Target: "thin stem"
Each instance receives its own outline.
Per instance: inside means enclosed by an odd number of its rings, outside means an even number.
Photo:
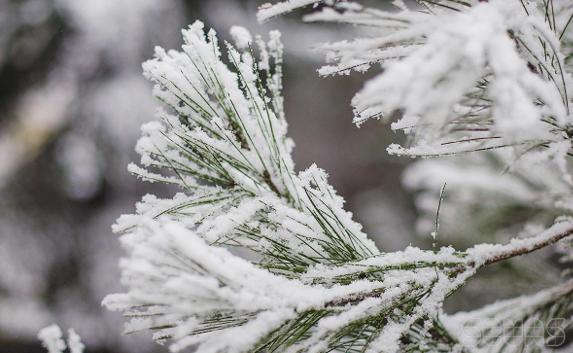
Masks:
[[[573,235],[573,226],[564,227],[564,224],[556,224],[544,232],[532,238],[518,239],[514,239],[509,243],[504,245],[482,244],[476,246],[468,250],[471,260],[468,264],[474,267],[478,262],[482,266],[488,265],[533,252],[553,244],[563,239]],[[483,256],[479,254],[484,254]]]

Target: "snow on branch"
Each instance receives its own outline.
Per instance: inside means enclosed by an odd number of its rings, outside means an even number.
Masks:
[[[464,339],[451,325],[455,323],[481,333],[470,315],[442,319],[443,302],[482,267],[553,245],[573,234],[572,220],[562,217],[533,236],[514,240],[505,245],[478,244],[464,252],[445,247],[431,251],[410,247],[398,252],[381,253],[344,208],[344,201],[328,183],[326,173],[314,165],[297,173],[290,155],[294,144],[288,137],[282,97],[282,48],[279,32],[271,32],[269,42],[237,26],[230,30],[235,43],[220,45],[213,29],[206,32],[200,21],[183,31],[183,51],[156,49],[156,58],[143,64],[146,77],[154,83],[154,96],[164,104],[157,121],[144,125],[136,150],[141,156],[141,163],[128,168],[144,180],[174,183],[181,191],[169,200],[146,195],[133,215],[122,216],[115,226],[127,254],[120,264],[126,292],[106,297],[104,304],[128,317],[127,331],[152,330],[157,341],[168,341],[175,352],[192,347],[206,353],[279,352],[327,353],[332,351],[374,353],[381,351],[478,352],[483,342]],[[461,195],[464,186],[471,190],[461,199],[465,202],[482,191],[500,195],[510,203],[542,209],[553,222],[555,209],[572,210],[569,164],[572,131],[569,110],[570,77],[560,50],[560,30],[554,20],[545,20],[538,2],[441,0],[419,2],[419,6],[394,0],[394,10],[371,9],[352,2],[291,0],[263,6],[258,14],[261,21],[320,1],[320,10],[306,19],[359,25],[372,29],[373,37],[328,44],[330,66],[322,69],[322,74],[362,71],[379,62],[385,70],[366,84],[353,100],[357,124],[378,116],[396,120],[392,127],[410,135],[409,146],[390,146],[390,152],[414,156],[439,156],[474,151],[502,154],[500,148],[509,147],[510,175],[500,177],[488,163],[469,158],[462,160],[476,168],[462,170],[446,165],[424,165],[407,173],[406,181],[412,188],[431,189],[442,176],[453,177],[452,188]],[[528,313],[538,313],[539,304],[557,312],[570,290],[548,290],[521,304],[536,306]],[[524,313],[509,311],[491,320],[490,328]],[[552,171],[527,174],[526,168],[539,165]],[[486,308],[474,317],[491,313]]]
[[[492,148],[524,142],[531,144],[549,143],[563,139],[563,133],[559,134],[553,130],[557,127],[564,131],[569,123],[567,90],[563,82],[544,79],[533,66],[539,63],[528,61],[520,55],[520,50],[526,53],[538,51],[540,45],[535,41],[542,35],[516,1],[493,1],[476,5],[466,12],[433,16],[422,26],[413,25],[412,28],[422,28],[426,40],[419,48],[403,59],[387,65],[384,73],[369,82],[356,96],[353,101],[356,111],[356,123],[360,124],[371,117],[388,116],[398,110],[402,112],[407,126],[414,120],[415,132],[418,137],[412,149],[391,149],[397,153],[414,155],[439,154],[484,148]],[[550,70],[551,75],[559,74],[554,70]],[[544,38],[542,44],[551,41]]]
[[[573,309],[573,281],[568,281],[555,287],[538,292],[534,294],[497,302],[477,310],[468,312],[462,312],[443,318],[445,326],[467,346],[476,347],[476,352],[536,352],[553,347],[559,347],[567,340],[566,330],[572,325]]]
[[[392,127],[411,135],[410,146],[389,146],[389,153],[413,156],[436,156],[517,146],[522,149],[534,148],[560,142],[567,138],[571,119],[569,115],[569,93],[573,90],[570,74],[565,71],[565,58],[559,51],[562,32],[555,23],[543,21],[545,11],[543,5],[536,1],[530,2],[495,0],[487,2],[455,1],[419,1],[419,6],[407,6],[403,1],[395,1],[393,9],[375,9],[345,2],[329,4],[319,11],[306,16],[306,20],[353,24],[364,28],[367,34],[363,37],[323,45],[329,64],[320,70],[322,75],[346,74],[353,70],[364,71],[379,62],[385,71],[366,83],[353,100],[355,111],[355,122],[359,125],[372,118],[400,119]]]
[[[505,245],[497,244],[480,244],[468,250],[469,256],[478,264],[488,265],[532,252],[539,249],[546,247],[572,235],[573,233],[573,225],[570,220],[556,223],[550,228],[540,234],[533,237],[525,238],[514,238],[510,243]]]
[[[441,301],[470,275],[472,271],[459,271],[465,259],[450,248],[436,254],[416,249],[380,257],[377,249],[343,208],[343,201],[327,182],[325,173],[314,165],[300,173],[294,173],[280,95],[280,68],[270,64],[280,64],[280,44],[276,33],[267,45],[259,38],[255,39],[261,60],[255,59],[251,36],[236,27],[232,32],[242,52],[228,45],[230,68],[223,63],[214,31],[204,34],[202,24],[197,22],[184,32],[183,52],[157,50],[157,58],[144,65],[146,76],[156,83],[155,94],[170,110],[158,113],[162,121],[146,125],[137,147],[144,168],[133,165],[129,168],[146,180],[172,182],[183,190],[172,199],[162,200],[148,194],[138,206],[138,214],[122,217],[116,226],[128,255],[122,262],[122,280],[128,289],[127,293],[108,296],[103,304],[131,318],[127,331],[151,329],[159,341],[171,339],[175,350],[198,344],[206,351],[243,351],[257,347],[261,350],[306,348],[319,352],[334,349],[352,349],[382,342],[398,349],[402,337],[421,321],[435,317]],[[254,264],[233,255],[222,247],[241,247],[254,253]],[[300,331],[300,336],[291,337],[293,331]]]
[[[121,241],[130,256],[121,262],[123,284],[130,290],[126,293],[108,296],[103,304],[113,310],[120,310],[130,321],[126,328],[128,332],[151,329],[157,341],[172,340],[171,350],[178,351],[195,344],[203,352],[237,352],[285,349],[324,352],[334,349],[354,349],[363,346],[373,350],[381,344],[398,349],[400,337],[408,333],[411,326],[423,318],[434,317],[445,297],[471,275],[472,271],[460,272],[459,267],[467,263],[463,256],[448,248],[437,254],[414,249],[339,266],[318,265],[306,273],[298,280],[274,274],[234,255],[224,248],[210,246],[198,235],[176,223],[149,221],[136,232],[124,235]],[[293,330],[302,333],[298,338],[291,338]],[[357,334],[355,341],[348,339]]]
[[[377,254],[378,250],[343,208],[343,201],[327,182],[326,174],[314,166],[301,173],[295,173],[290,153],[294,144],[287,136],[281,94],[281,46],[278,32],[271,32],[271,40],[267,43],[258,37],[253,40],[246,30],[235,27],[231,32],[240,45],[238,50],[228,44],[229,67],[223,61],[214,31],[205,34],[201,23],[197,22],[183,32],[185,41],[183,52],[156,50],[156,58],[144,64],[145,75],[155,83],[154,95],[170,109],[158,112],[162,122],[152,122],[143,127],[143,135],[137,146],[143,168],[132,164],[129,169],[145,180],[170,182],[179,186],[184,192],[169,200],[160,200],[148,195],[138,207],[138,215],[121,217],[115,230],[137,227],[140,216],[156,218],[163,216],[182,220],[211,244],[243,247],[258,254],[265,267],[276,270],[300,271],[315,263],[334,263],[355,260]],[[259,51],[258,60],[253,54]]]
[[[267,21],[271,18],[291,12],[299,8],[314,4],[315,5],[324,2],[324,0],[287,0],[275,4],[267,3],[264,4],[259,7],[257,15],[257,19],[261,22]]]
[[[490,251],[485,244],[461,253],[447,247],[435,252],[409,248],[402,252],[384,254],[360,261],[337,265],[316,265],[296,279],[274,274],[232,254],[226,249],[209,245],[204,239],[177,223],[149,219],[134,232],[122,236],[122,244],[130,256],[122,260],[122,283],[129,289],[127,293],[111,295],[105,299],[104,305],[113,310],[119,310],[130,319],[125,331],[153,330],[156,341],[171,341],[171,350],[178,351],[192,345],[205,352],[235,352],[271,350],[301,350],[315,352],[326,352],[332,350],[365,349],[369,352],[383,344],[390,351],[398,351],[402,345],[413,347],[421,343],[415,337],[436,335],[441,325],[435,321],[440,312],[443,300],[465,282],[479,267],[532,251],[555,242],[573,233],[571,223],[559,224],[537,237],[513,241],[508,245],[491,246],[496,251]],[[467,349],[446,331],[441,331],[448,348]],[[290,338],[294,330],[302,335],[294,340]]]

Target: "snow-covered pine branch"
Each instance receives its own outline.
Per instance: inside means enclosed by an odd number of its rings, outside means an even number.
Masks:
[[[464,342],[465,346],[476,347],[478,352],[493,352],[524,353],[544,351],[548,347],[560,347],[567,338],[566,330],[571,326],[570,317],[573,311],[573,282],[569,280],[562,284],[539,292],[534,294],[497,302],[472,312],[462,312],[443,318],[446,327]]]
[[[202,24],[197,22],[184,32],[183,52],[157,50],[157,58],[145,64],[146,75],[156,83],[155,95],[172,110],[159,112],[163,122],[147,124],[138,146],[145,169],[133,165],[129,168],[146,180],[173,182],[184,190],[169,201],[147,196],[138,206],[138,214],[121,218],[116,228],[125,232],[122,241],[130,257],[122,261],[123,281],[129,289],[128,293],[108,297],[104,304],[133,318],[127,330],[154,329],[157,339],[175,338],[174,350],[200,343],[202,348],[213,352],[304,348],[318,351],[367,347],[369,342],[385,341],[398,348],[400,338],[412,325],[425,318],[434,318],[442,300],[473,271],[459,271],[469,261],[451,249],[445,249],[437,254],[414,249],[401,253],[379,256],[379,251],[342,208],[342,200],[327,183],[325,173],[313,166],[297,175],[293,169],[280,96],[280,69],[273,68],[269,59],[280,65],[280,45],[276,32],[268,45],[256,37],[260,60],[255,59],[252,39],[244,29],[232,29],[239,50],[227,45],[231,70],[223,63],[214,31],[204,34]],[[215,246],[240,247],[253,252],[255,265]],[[293,330],[301,332],[292,338]]]
[[[281,46],[278,33],[272,31],[268,43],[237,26],[230,31],[236,45],[225,43],[223,55],[215,33],[198,21],[183,31],[184,44],[181,52],[156,49],[156,58],[144,64],[145,75],[155,83],[154,94],[164,105],[157,115],[162,120],[145,125],[137,149],[141,156],[140,166],[130,165],[130,170],[145,180],[176,184],[182,191],[169,200],[146,195],[134,215],[122,216],[116,226],[128,256],[120,262],[126,293],[107,296],[103,304],[129,318],[126,331],[152,330],[157,341],[168,341],[175,352],[192,346],[205,353],[280,352],[470,352],[487,351],[489,346],[479,339],[462,337],[451,325],[467,327],[470,333],[481,334],[485,328],[471,321],[476,317],[493,317],[488,323],[492,331],[512,320],[544,314],[540,305],[571,323],[570,307],[552,310],[569,298],[570,291],[560,288],[541,292],[530,299],[510,302],[531,306],[529,311],[510,310],[494,318],[488,308],[468,315],[443,316],[442,303],[480,268],[549,246],[573,235],[573,222],[565,216],[553,223],[553,214],[568,215],[555,204],[568,205],[571,183],[568,164],[570,141],[569,86],[566,58],[559,51],[563,28],[539,5],[546,2],[444,0],[420,1],[416,8],[394,0],[397,11],[365,8],[353,2],[289,0],[263,7],[259,16],[262,20],[312,4],[322,4],[320,11],[307,18],[366,26],[374,33],[371,37],[325,45],[332,63],[321,70],[325,74],[361,71],[375,63],[383,63],[384,72],[367,83],[354,99],[357,124],[374,117],[399,118],[393,127],[411,135],[410,145],[389,150],[412,156],[437,156],[484,150],[510,154],[502,161],[512,167],[522,160],[548,162],[559,185],[557,190],[544,175],[526,177],[527,164],[503,180],[492,176],[490,167],[483,168],[488,192],[506,195],[510,203],[536,204],[552,218],[539,233],[504,244],[481,244],[461,252],[448,246],[432,252],[410,247],[394,253],[380,252],[343,207],[343,200],[328,183],[325,172],[313,166],[297,174],[291,158],[292,141],[288,138],[281,93]],[[429,189],[435,185],[423,178],[411,182],[413,188]],[[454,189],[462,189],[473,181],[461,175]],[[419,173],[435,181],[430,164]],[[483,188],[483,180],[476,178],[472,190]]]
[[[158,341],[173,340],[171,347],[175,352],[193,345],[206,352],[285,351],[324,352],[334,350],[365,350],[372,353],[381,345],[389,352],[397,352],[403,347],[433,346],[439,351],[450,352],[453,348],[470,352],[445,330],[439,320],[443,300],[460,286],[481,266],[526,253],[555,242],[573,233],[573,226],[569,223],[559,224],[539,236],[505,245],[481,245],[462,254],[446,247],[435,253],[412,248],[341,265],[315,265],[297,279],[276,275],[232,254],[226,249],[209,245],[199,236],[179,224],[148,220],[135,232],[124,235],[122,241],[130,256],[122,261],[122,280],[129,289],[128,293],[109,296],[104,303],[110,309],[122,311],[131,320],[126,327],[127,332],[149,329],[154,331],[154,339]]]
[[[287,271],[293,276],[315,263],[337,263],[365,258],[379,253],[376,248],[342,207],[343,201],[327,182],[325,172],[313,166],[300,173],[295,173],[290,153],[294,143],[287,137],[281,94],[281,73],[282,49],[279,32],[272,32],[268,44],[258,37],[253,40],[245,29],[237,27],[230,30],[237,43],[236,47],[226,44],[229,66],[224,63],[214,30],[204,33],[202,23],[196,22],[183,32],[185,42],[182,52],[157,50],[155,59],[144,64],[145,75],[156,84],[153,94],[171,110],[158,112],[162,121],[149,123],[143,127],[143,135],[137,146],[143,168],[132,164],[129,169],[145,180],[172,182],[185,191],[168,200],[160,200],[148,195],[138,207],[138,215],[121,217],[115,229],[121,230],[136,226],[141,218],[169,218],[181,221],[192,228],[211,244],[246,248],[258,254],[260,265],[278,272]],[[254,55],[255,50],[259,52],[258,59]]]
[[[394,8],[369,8],[354,2],[322,2],[321,10],[305,16],[306,21],[322,21],[353,25],[364,30],[364,37],[321,45],[327,53],[328,64],[319,70],[321,75],[348,74],[352,71],[365,71],[380,63],[384,71],[368,82],[353,100],[357,125],[371,118],[398,119],[391,127],[409,136],[407,146],[391,145],[387,150],[394,154],[425,157],[456,156],[447,160],[432,159],[415,163],[407,171],[404,184],[411,189],[421,191],[417,204],[424,215],[418,227],[425,235],[433,229],[441,186],[447,181],[448,191],[440,221],[458,227],[446,227],[459,233],[450,235],[470,243],[486,238],[495,241],[515,233],[525,224],[523,238],[543,231],[560,215],[566,221],[572,210],[571,147],[571,67],[573,6],[567,1],[469,1],[447,0],[407,2],[392,1]],[[301,6],[295,0],[289,5],[266,6],[259,15],[284,13]],[[530,343],[527,349],[542,349],[543,338],[529,342],[511,342],[512,347]],[[564,261],[571,261],[571,244],[563,246]],[[496,321],[485,323],[483,329],[498,330]],[[479,351],[494,351],[490,342],[480,347]],[[508,322],[520,320],[519,316],[507,315]],[[502,352],[506,337],[498,337]],[[540,292],[539,298],[549,299],[548,292]],[[554,304],[548,300],[547,310],[554,310]],[[561,313],[569,320],[571,310]]]
[[[296,280],[274,274],[232,254],[228,250],[209,245],[199,236],[178,224],[150,223],[147,228],[142,226],[138,232],[124,235],[122,240],[130,256],[122,262],[123,282],[130,289],[127,293],[108,297],[104,304],[110,308],[123,311],[125,315],[132,318],[126,328],[128,332],[146,329],[155,330],[154,337],[158,341],[175,340],[171,348],[176,351],[195,344],[203,352],[287,351],[325,352],[331,350],[375,349],[380,343],[394,351],[398,350],[400,337],[409,331],[411,325],[428,317],[434,317],[444,297],[460,285],[470,272],[459,272],[468,261],[448,248],[437,254],[409,248],[403,253],[390,254],[342,266],[315,265]]]
[[[571,27],[573,7],[568,1],[499,1],[479,2],[439,1],[431,3],[420,1],[420,8],[394,1],[401,11],[383,11],[345,3],[323,8],[320,12],[306,16],[307,20],[347,23],[370,29],[368,37],[322,45],[332,63],[320,69],[322,74],[345,73],[368,68],[375,63],[380,63],[385,71],[366,84],[354,99],[357,108],[355,121],[360,124],[369,117],[396,119],[391,128],[404,132],[409,138],[405,146],[394,144],[388,148],[391,153],[425,157],[452,156],[456,158],[416,162],[406,173],[404,181],[408,188],[421,192],[417,204],[425,216],[419,221],[419,229],[426,235],[433,226],[440,186],[447,180],[449,186],[442,221],[464,231],[463,239],[471,241],[476,233],[493,241],[515,233],[524,221],[548,227],[556,216],[571,214],[573,184],[570,169],[571,127],[570,103],[571,81]],[[483,152],[479,154],[462,154],[473,151]]]
[[[570,124],[569,109],[570,77],[564,70],[564,57],[559,51],[559,35],[562,29],[544,22],[540,1],[494,1],[489,2],[453,1],[421,2],[419,9],[409,8],[401,2],[396,2],[402,11],[387,11],[368,8],[343,2],[306,17],[310,21],[342,22],[371,28],[369,37],[323,45],[332,64],[321,69],[322,74],[348,73],[352,70],[365,70],[375,63],[382,63],[384,72],[368,82],[353,100],[357,125],[374,118],[402,116],[393,125],[393,129],[402,130],[412,138],[408,147],[393,145],[388,148],[390,153],[414,156],[433,156],[519,145],[523,149],[556,144],[567,138]]]

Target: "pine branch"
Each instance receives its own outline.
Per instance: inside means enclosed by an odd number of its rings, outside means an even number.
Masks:
[[[475,259],[476,263],[484,266],[494,264],[502,261],[533,252],[553,244],[573,234],[573,228],[569,222],[558,223],[537,236],[524,239],[513,239],[509,244],[503,245],[481,244],[476,246],[468,251],[469,256]]]
[[[510,244],[499,246],[501,245],[490,245],[484,244],[476,246],[472,251],[484,253],[484,255],[487,251],[487,256],[485,259],[484,265],[489,265],[519,256],[527,254],[556,243],[561,240],[572,235],[573,233],[573,227],[571,227],[566,223],[564,224],[557,224],[543,233],[535,237],[526,239],[514,239]]]
[[[565,63],[559,54],[557,34],[551,21],[545,26],[535,19],[536,3],[526,5],[516,1],[494,1],[486,3],[474,3],[462,1],[419,1],[426,8],[409,8],[402,2],[395,2],[401,11],[386,11],[357,6],[334,4],[306,17],[306,20],[345,23],[371,28],[371,35],[351,41],[344,41],[323,45],[331,64],[320,69],[323,75],[340,73],[347,74],[352,70],[365,71],[377,62],[383,64],[384,72],[371,81],[354,97],[355,123],[361,124],[370,119],[384,117],[404,117],[392,126],[412,136],[409,147],[389,146],[389,153],[410,156],[444,156],[467,152],[486,151],[502,148],[532,150],[562,142],[568,123],[566,116],[569,110],[567,74],[563,70]],[[476,51],[465,51],[470,46]]]
[[[309,266],[318,263],[338,263],[356,260],[377,254],[378,250],[342,208],[343,201],[327,182],[325,173],[314,166],[299,174],[295,173],[291,156],[292,142],[286,136],[286,123],[282,106],[280,69],[282,48],[278,33],[273,32],[268,44],[257,38],[253,41],[244,29],[234,28],[232,33],[241,43],[240,52],[228,44],[230,70],[221,60],[217,40],[212,30],[205,38],[201,23],[195,23],[184,34],[186,42],[183,53],[158,49],[156,59],[144,64],[146,76],[156,83],[155,95],[172,110],[160,113],[163,124],[153,123],[144,127],[144,134],[137,147],[145,169],[132,165],[129,170],[150,181],[160,180],[174,182],[187,192],[170,201],[147,198],[139,207],[141,216],[124,216],[115,229],[119,231],[136,227],[140,218],[179,217],[189,215],[185,222],[197,227],[197,231],[212,244],[242,247],[259,254],[261,266],[273,271],[295,276]],[[254,43],[260,52],[260,62],[254,55]]]
[[[566,330],[572,325],[573,305],[573,281],[568,281],[553,288],[547,289],[534,294],[498,302],[472,312],[462,312],[444,318],[445,326],[458,337],[468,346],[476,347],[476,351],[481,352],[543,352],[561,348],[566,342]]]
[[[434,317],[442,301],[471,275],[471,271],[453,275],[451,269],[464,263],[464,259],[450,249],[444,249],[439,253],[410,249],[402,253],[389,254],[348,265],[330,266],[318,265],[299,279],[289,279],[273,274],[231,254],[226,249],[210,246],[195,234],[175,223],[165,224],[149,221],[138,232],[124,235],[122,241],[130,256],[122,261],[122,282],[130,289],[127,293],[108,296],[103,303],[110,309],[119,310],[132,319],[127,327],[128,332],[149,329],[154,331],[156,340],[174,339],[172,349],[179,350],[194,344],[201,344],[201,349],[217,351],[230,350],[240,352],[257,346],[254,350],[312,350],[323,352],[342,347],[359,346],[373,350],[382,341],[399,346],[398,339],[409,331],[410,327],[423,318]],[[422,260],[427,264],[414,267],[395,265],[416,263]],[[364,278],[348,282],[342,279],[353,275]],[[447,260],[442,269],[431,264]],[[365,329],[369,338],[363,339]]]
[[[143,167],[132,165],[130,170],[146,180],[176,183],[183,191],[171,199],[161,200],[149,195],[138,205],[137,214],[120,218],[116,227],[128,256],[122,260],[122,280],[128,291],[107,297],[103,304],[128,316],[127,332],[151,330],[159,342],[170,340],[172,351],[193,346],[203,352],[347,352],[376,353],[384,346],[384,351],[471,352],[481,347],[479,342],[465,341],[441,319],[443,302],[482,267],[545,248],[573,234],[572,221],[563,219],[535,237],[514,240],[506,245],[481,244],[461,253],[449,247],[430,252],[410,247],[400,252],[380,253],[343,208],[343,200],[328,183],[325,172],[313,166],[298,174],[294,171],[281,96],[281,46],[278,33],[273,32],[268,43],[236,26],[231,31],[236,46],[226,44],[228,64],[223,61],[215,33],[210,30],[206,36],[199,21],[183,32],[185,41],[182,52],[157,50],[156,59],[144,64],[146,76],[156,84],[154,94],[168,109],[159,113],[163,122],[146,125],[137,147]],[[412,146],[395,150],[412,155],[442,155],[507,147],[531,157],[543,150],[540,158],[556,164],[566,185],[571,186],[565,158],[569,155],[568,78],[554,38],[559,31],[553,15],[543,25],[529,18],[534,5],[498,1],[476,4],[460,0],[422,1],[423,11],[409,9],[402,0],[393,3],[402,11],[391,13],[342,2],[327,2],[321,13],[308,18],[374,26],[382,36],[330,45],[338,64],[322,73],[366,67],[378,61],[387,65],[383,73],[368,83],[355,99],[357,123],[375,116],[402,116],[394,127],[412,135]],[[288,1],[263,8],[263,19],[319,1]],[[529,203],[528,185],[506,191]],[[550,292],[539,296],[552,309],[563,302]],[[226,249],[238,247],[247,251],[250,262]]]
[[[260,6],[257,15],[257,17],[260,22],[264,22],[272,18],[277,16],[282,15],[300,8],[310,5],[315,5],[324,2],[324,0],[286,0],[275,4],[266,3]]]

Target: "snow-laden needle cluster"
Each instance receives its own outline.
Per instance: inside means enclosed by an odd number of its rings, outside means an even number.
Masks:
[[[183,31],[183,51],[156,50],[156,58],[143,64],[146,77],[155,84],[154,94],[165,106],[158,113],[159,120],[145,125],[137,149],[142,161],[129,169],[146,181],[173,183],[182,191],[169,200],[146,195],[133,215],[122,216],[116,225],[128,256],[121,261],[122,279],[127,293],[108,295],[103,304],[128,318],[127,331],[151,330],[158,342],[169,342],[172,350],[195,349],[202,353],[283,352],[534,352],[544,351],[547,335],[535,338],[510,335],[502,329],[510,323],[529,330],[536,320],[561,319],[559,329],[570,324],[572,288],[570,281],[534,295],[494,304],[479,311],[447,316],[442,313],[442,302],[482,267],[549,246],[573,234],[573,222],[566,217],[572,208],[570,166],[571,135],[569,51],[561,49],[570,38],[567,31],[573,10],[566,2],[518,1],[420,0],[416,6],[395,0],[393,9],[371,9],[352,2],[293,0],[261,6],[260,21],[309,5],[322,5],[306,19],[356,25],[364,29],[365,37],[324,45],[330,63],[319,71],[324,75],[365,70],[380,62],[384,71],[366,83],[353,100],[356,123],[361,124],[372,118],[396,119],[392,126],[410,136],[407,146],[391,145],[388,152],[412,156],[438,156],[485,150],[481,155],[464,154],[457,160],[428,160],[413,165],[404,178],[410,188],[425,190],[424,207],[445,180],[449,183],[447,202],[455,196],[460,207],[449,209],[467,216],[472,203],[488,201],[483,194],[545,215],[535,234],[503,244],[479,244],[463,252],[446,247],[431,252],[411,247],[399,252],[381,253],[343,207],[343,200],[328,183],[326,173],[314,165],[299,173],[294,168],[283,107],[281,74],[282,50],[279,32],[271,32],[268,42],[238,26],[231,29],[234,44],[219,45],[215,32],[196,22]],[[501,166],[507,173],[493,172]],[[457,216],[445,213],[446,220]]]

